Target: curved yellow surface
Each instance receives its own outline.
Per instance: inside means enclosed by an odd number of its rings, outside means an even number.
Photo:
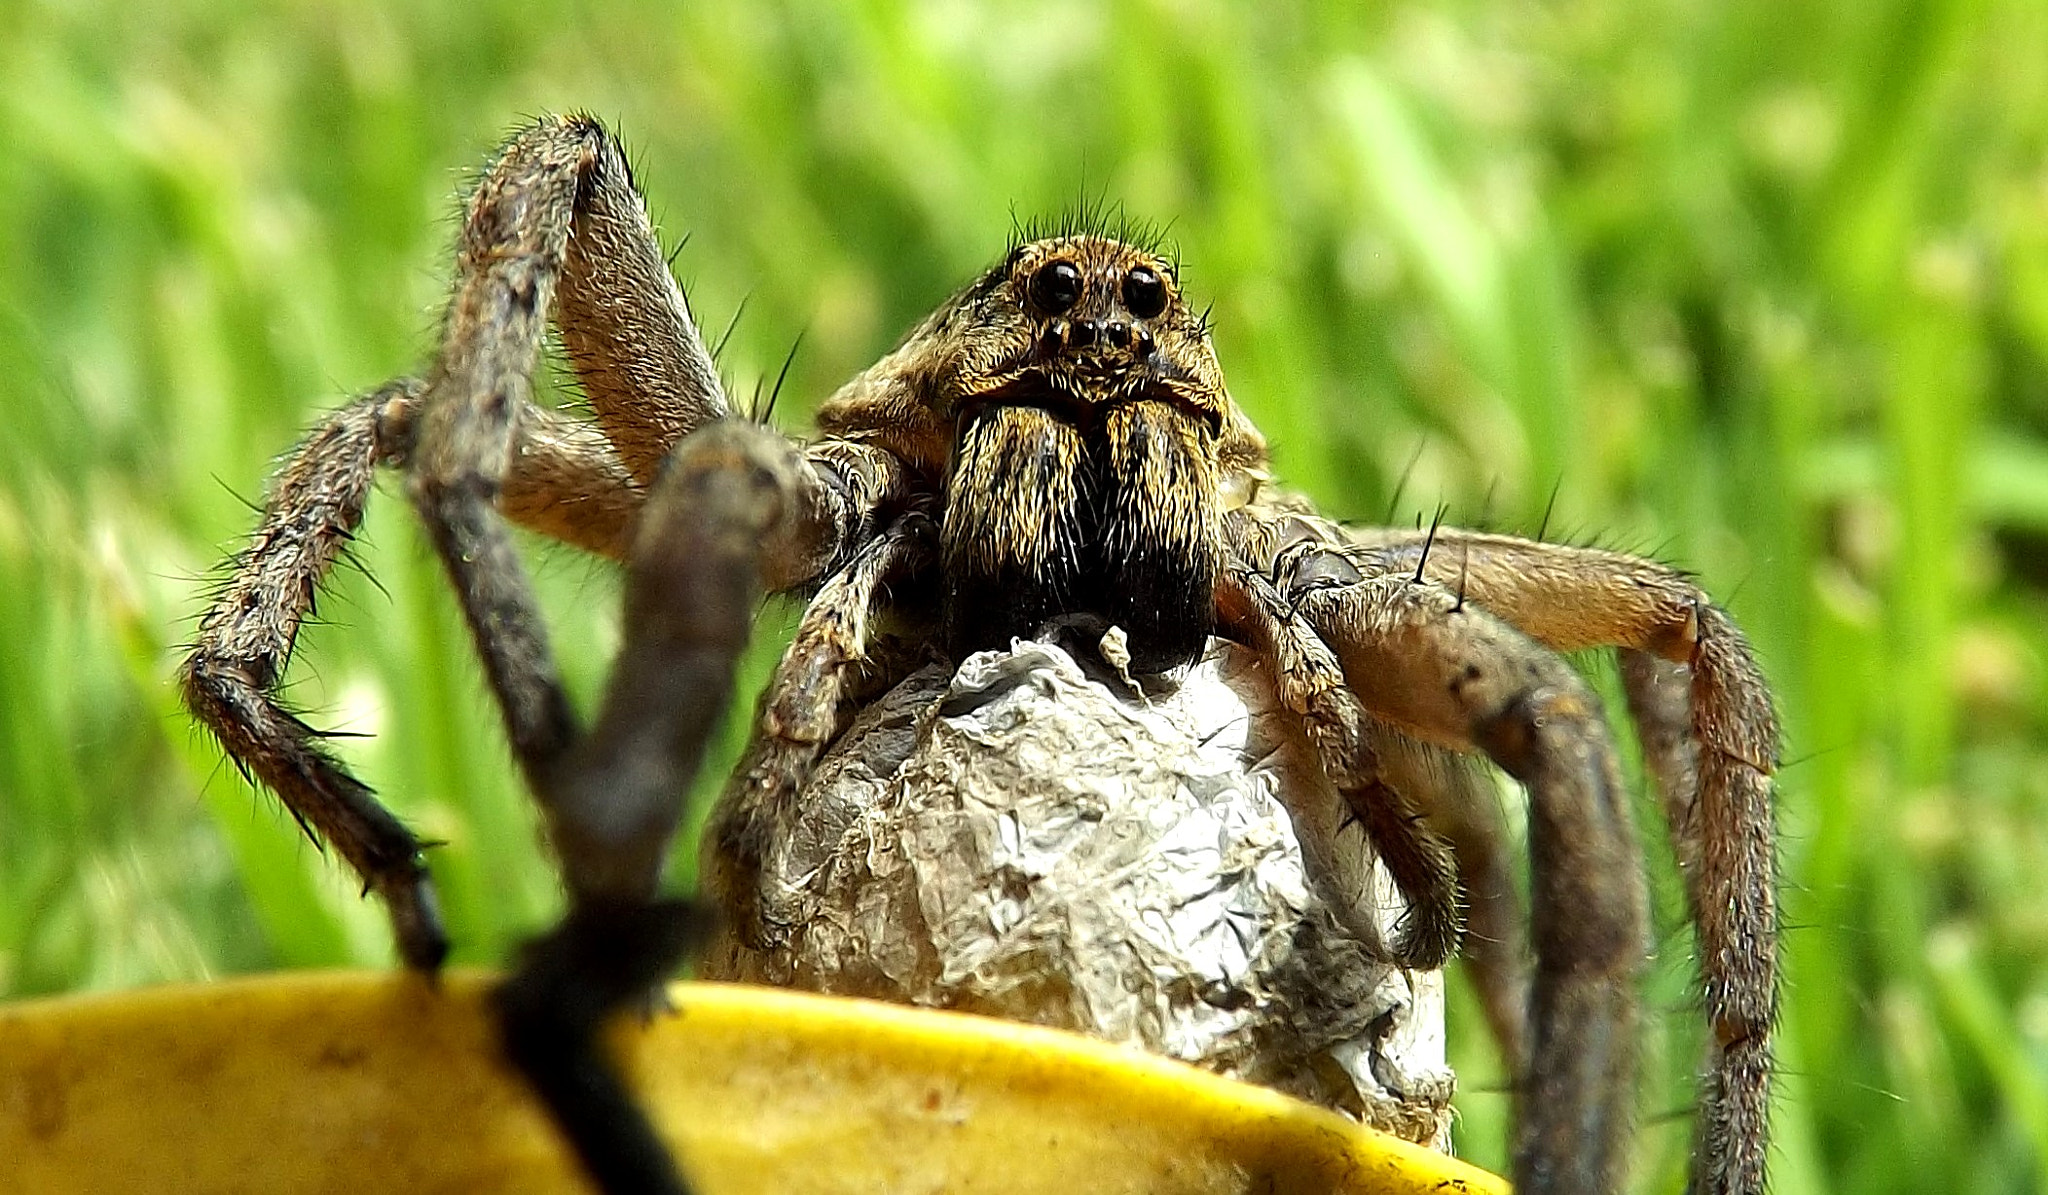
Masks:
[[[677,1012],[617,1038],[640,1089],[703,1192],[1317,1192],[1506,1192],[1502,1180],[1262,1089],[1068,1034],[973,1017],[734,985],[684,984],[672,989]],[[584,1190],[540,1110],[496,1057],[482,999],[490,976],[451,974],[437,991],[412,978],[378,973],[285,975],[129,994],[0,1005],[0,1192],[444,1191],[558,1192]]]

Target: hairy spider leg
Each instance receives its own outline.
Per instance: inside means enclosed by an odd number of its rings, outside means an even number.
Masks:
[[[361,520],[378,465],[404,459],[406,438],[386,413],[416,397],[420,384],[406,378],[335,412],[298,444],[273,480],[260,524],[247,546],[231,560],[228,577],[203,617],[179,680],[187,706],[213,732],[237,767],[275,791],[315,843],[331,844],[386,906],[402,958],[413,968],[432,971],[444,960],[449,945],[418,839],[320,744],[321,734],[281,704],[276,695],[300,627],[315,606],[320,582],[349,543]]]
[[[1767,1162],[1771,1024],[1775,1014],[1775,867],[1769,780],[1776,761],[1777,729],[1767,690],[1740,633],[1689,579],[1666,567],[1622,554],[1454,530],[1438,532],[1433,545],[1416,533],[1336,530],[1330,540],[1355,546],[1358,565],[1373,574],[1426,576],[1527,631],[1554,651],[1618,645],[1629,704],[1667,816],[1699,935],[1711,1033],[1690,1188],[1698,1193],[1761,1191]]]
[[[1779,726],[1766,683],[1736,624],[1690,579],[1673,568],[1620,553],[1461,531],[1444,531],[1424,562],[1419,537],[1403,532],[1347,533],[1368,554],[1373,571],[1423,570],[1437,584],[1460,584],[1465,596],[1557,651],[1619,646],[1624,687],[1681,866],[1696,930],[1704,999],[1710,1030],[1689,1191],[1696,1195],[1740,1195],[1763,1190],[1767,1172],[1772,1048],[1778,986],[1775,828],[1771,781],[1778,762]]]
[[[717,726],[760,594],[802,584],[818,575],[876,521],[865,503],[891,492],[887,470],[859,451],[811,457],[767,428],[731,419],[705,349],[660,256],[614,142],[593,122],[571,118],[536,123],[509,142],[470,200],[441,354],[429,379],[411,477],[413,498],[452,580],[518,759],[543,810],[571,897],[570,915],[534,947],[497,996],[507,1051],[537,1089],[592,1175],[609,1190],[680,1190],[677,1169],[611,1067],[596,1033],[608,1014],[645,1001],[700,935],[690,904],[653,898],[706,738]],[[539,610],[497,508],[557,284],[564,335],[606,434],[649,495],[634,524],[628,562],[622,648],[593,728],[580,733],[554,668]]]
[[[401,958],[412,968],[432,971],[449,949],[419,843],[361,781],[318,745],[321,735],[280,702],[278,694],[300,625],[312,612],[324,579],[360,524],[378,467],[403,467],[409,462],[423,381],[403,377],[329,415],[293,449],[271,484],[260,524],[246,547],[226,563],[226,578],[205,613],[179,679],[186,703],[223,745],[231,761],[275,792],[317,845],[331,845],[387,906]],[[590,550],[623,557],[626,533],[642,495],[595,427],[535,408],[522,420],[500,507],[517,521]]]
[[[1382,577],[1292,594],[1297,610],[1343,661],[1345,677],[1367,708],[1434,741],[1476,747],[1524,784],[1530,795],[1532,926],[1536,966],[1531,992],[1531,1041],[1516,1149],[1517,1189],[1538,1192],[1612,1191],[1620,1187],[1634,1089],[1638,978],[1647,948],[1646,896],[1629,806],[1597,699],[1565,661],[1449,590],[1405,577]]]
[[[1515,882],[1512,854],[1497,790],[1488,769],[1471,757],[1413,737],[1369,714],[1366,729],[1382,775],[1393,789],[1412,798],[1424,810],[1429,825],[1451,844],[1464,903],[1464,925],[1457,956],[1474,984],[1488,1027],[1510,1069],[1519,1066],[1527,1051],[1528,949],[1523,903]]]
[[[1356,819],[1362,823],[1380,857],[1411,906],[1405,933],[1397,941],[1383,944],[1391,958],[1405,966],[1420,969],[1440,968],[1456,950],[1461,930],[1461,899],[1455,862],[1449,844],[1431,828],[1415,802],[1385,781],[1367,735],[1365,710],[1347,685],[1338,659],[1261,571],[1233,558],[1225,567],[1217,591],[1218,621],[1253,647],[1268,662],[1280,702],[1294,717],[1332,783]],[[1351,928],[1369,942],[1378,938],[1361,918]]]
[[[871,659],[874,618],[887,600],[888,586],[925,570],[937,558],[937,529],[928,515],[915,509],[899,517],[826,581],[809,603],[761,698],[750,742],[705,832],[704,881],[726,920],[724,927],[755,949],[765,949],[787,921],[763,891],[761,880],[768,855],[778,848],[776,830],[795,821],[793,807],[822,754],[839,730],[853,669]]]

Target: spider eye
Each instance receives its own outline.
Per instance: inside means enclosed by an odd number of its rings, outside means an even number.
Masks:
[[[1081,295],[1082,279],[1078,268],[1069,261],[1056,260],[1040,267],[1031,277],[1028,288],[1031,301],[1043,312],[1052,316],[1063,313],[1074,305]]]
[[[1123,279],[1122,294],[1125,306],[1132,315],[1140,319],[1154,318],[1163,312],[1167,304],[1167,289],[1161,277],[1149,267],[1139,266],[1129,271]]]

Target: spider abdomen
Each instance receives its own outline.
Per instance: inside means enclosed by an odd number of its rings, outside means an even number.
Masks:
[[[948,650],[957,656],[1027,638],[1062,616],[1092,616],[1126,631],[1134,671],[1158,673],[1194,660],[1213,624],[1213,589],[1223,550],[1212,439],[1204,423],[1163,400],[1118,403],[1085,424],[1037,406],[991,405],[967,421],[955,451],[943,523],[946,586],[943,619]]]

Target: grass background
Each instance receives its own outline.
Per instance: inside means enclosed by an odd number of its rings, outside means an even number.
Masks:
[[[1014,222],[1101,195],[1172,228],[1195,291],[1210,297],[1232,391],[1273,440],[1282,474],[1347,518],[1409,522],[1445,503],[1454,521],[1533,530],[1555,490],[1552,532],[1648,551],[1697,571],[1749,629],[1783,701],[1789,753],[1782,791],[1788,964],[1775,1167],[1780,1193],[2048,1190],[2048,699],[2041,682],[2048,587],[2048,7],[2025,0],[1588,0],[1236,7],[1207,0],[661,5],[189,0],[0,0],[0,995],[102,989],[279,967],[389,962],[383,919],[187,722],[167,684],[214,562],[247,531],[268,465],[322,409],[413,365],[430,350],[457,192],[522,113],[588,108],[623,130],[700,312],[716,327],[747,301],[724,367],[746,389],[806,333],[781,409],[789,424],[1003,246]],[[497,961],[559,903],[436,567],[388,483],[358,551],[369,573],[340,576],[302,644],[290,691],[375,786],[430,838],[462,961]],[[1637,1177],[1645,1191],[1679,1186],[1698,1033],[1687,939],[1665,867]],[[558,548],[534,556],[572,683],[587,699],[617,638],[611,573]],[[1501,1167],[1499,1072],[1462,992],[1453,1028],[1467,1156]]]

